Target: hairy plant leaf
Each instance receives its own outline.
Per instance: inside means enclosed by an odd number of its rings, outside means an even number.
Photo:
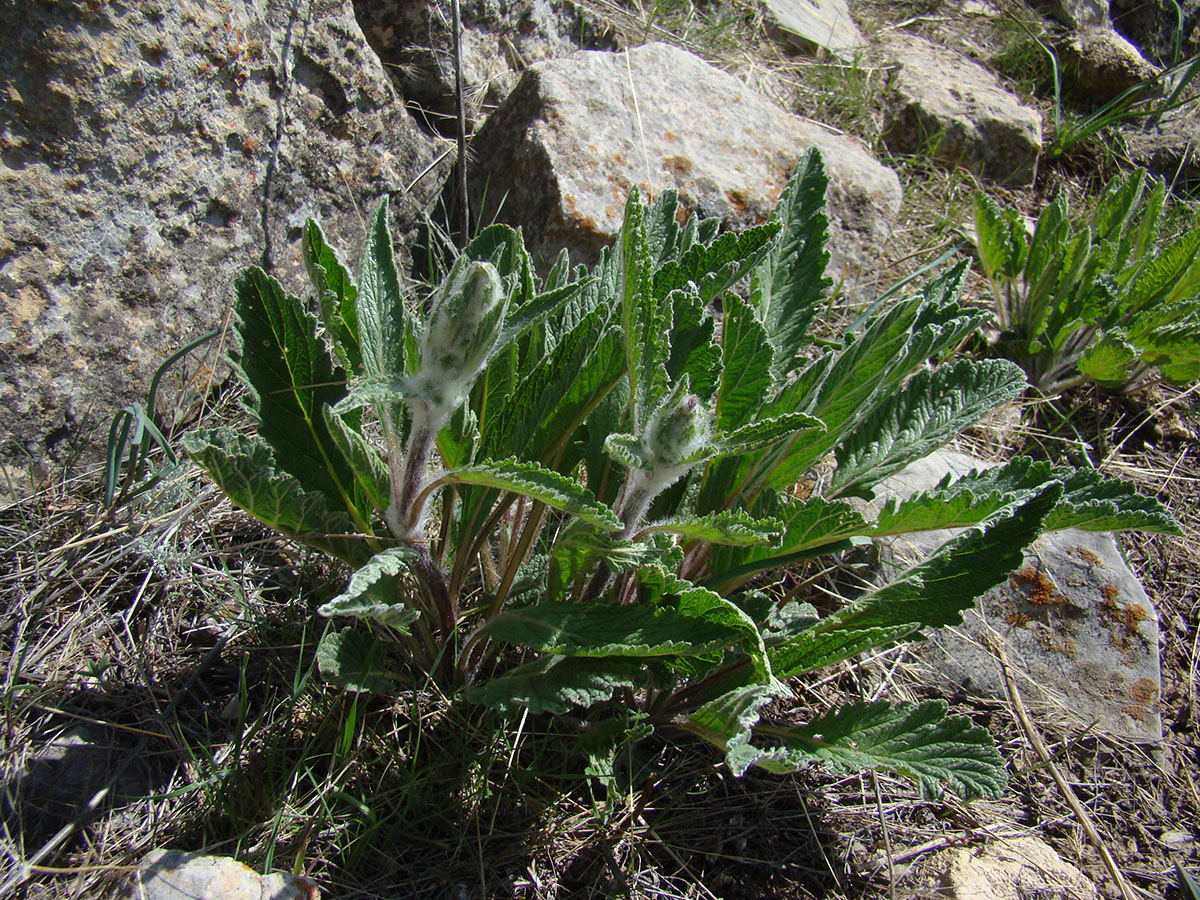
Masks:
[[[690,283],[696,286],[702,302],[707,303],[744,276],[767,251],[768,244],[780,230],[780,223],[772,222],[740,232],[727,232],[719,236],[709,245],[694,244],[681,254],[677,261],[667,262],[654,273],[653,288],[655,295],[661,297]]]
[[[713,341],[715,322],[694,289],[671,291],[665,302],[672,311],[670,354],[666,367],[669,382],[673,384],[688,376],[693,392],[706,402],[710,400],[720,383],[722,364],[721,350]]]
[[[548,656],[540,658],[467,690],[466,697],[469,701],[500,710],[510,715],[526,711],[535,715],[543,713],[564,714],[576,707],[586,707],[609,699],[619,687],[643,688],[650,680],[640,659],[597,659],[586,657]]]
[[[676,534],[690,540],[698,540],[710,543],[734,546],[748,546],[771,543],[783,534],[783,524],[777,519],[757,519],[741,510],[713,512],[703,516],[678,516],[649,523],[640,530],[639,537],[661,532]]]
[[[667,565],[667,551],[646,542],[619,539],[613,532],[598,529],[580,519],[569,523],[556,540],[552,549],[546,587],[546,599],[561,600],[573,581],[589,577],[604,563],[612,573],[618,573],[656,562]]]
[[[813,148],[798,162],[772,215],[772,221],[782,226],[779,237],[755,269],[751,280],[750,303],[756,309],[773,348],[773,372],[780,379],[793,367],[799,350],[808,340],[807,333],[821,301],[832,282],[824,276],[830,255],[826,249],[828,225],[824,210],[824,201],[828,183],[819,152]]]
[[[780,520],[785,529],[782,537],[774,547],[755,546],[746,548],[714,547],[710,559],[710,583],[724,593],[761,571],[780,567],[805,558],[815,550],[831,549],[847,539],[865,533],[867,525],[862,516],[843,501],[829,501],[816,497],[801,499],[777,496],[767,492],[753,510],[754,515]]]
[[[550,507],[573,515],[600,528],[616,530],[621,527],[620,521],[610,509],[597,501],[592,493],[572,479],[532,462],[523,462],[514,457],[504,460],[482,462],[445,473],[436,482],[440,484],[465,484],[478,485],[510,492],[536,500]]]
[[[1004,764],[988,732],[964,717],[946,717],[947,705],[944,701],[929,701],[917,704],[862,703],[844,707],[801,727],[759,727],[759,733],[769,737],[785,751],[788,765],[780,766],[777,754],[764,766],[774,771],[789,771],[813,759],[837,771],[887,770],[919,780],[924,796],[937,799],[943,783],[948,783],[964,799],[1001,794],[1007,782]]]
[[[337,631],[328,631],[318,645],[316,656],[322,676],[328,681],[356,693],[390,693],[396,691],[396,684],[387,677],[387,648],[378,637],[352,627]]]
[[[732,295],[725,302],[722,330],[723,369],[720,382],[716,412],[716,426],[722,431],[731,431],[749,422],[759,412],[763,398],[771,387],[772,350],[767,333],[752,309],[745,301]],[[797,411],[794,407],[785,412]]]
[[[670,352],[667,311],[653,289],[650,255],[645,222],[645,208],[641,204],[639,192],[634,188],[629,197],[625,209],[625,220],[617,242],[622,274],[619,294],[621,322],[625,337],[624,344],[626,372],[630,389],[631,416],[634,431],[638,432],[652,411],[667,392],[666,367]]]
[[[405,604],[402,591],[403,574],[418,557],[417,551],[410,546],[396,546],[378,553],[353,575],[345,591],[318,608],[319,615],[328,617],[340,615],[373,620],[407,634],[410,626],[420,615],[419,610]]]
[[[184,436],[181,443],[188,454],[235,504],[269,527],[354,565],[361,565],[371,557],[369,542],[357,536],[355,526],[343,510],[331,505],[325,495],[305,489],[298,480],[278,466],[269,445],[260,439],[247,437],[227,427],[215,428],[198,428]]]
[[[788,691],[783,685],[773,679],[767,683],[750,684],[729,691],[706,703],[687,717],[683,724],[687,730],[699,736],[725,752],[727,765],[735,776],[741,776],[763,753],[750,743],[754,727],[760,720],[762,708],[778,697],[787,695]]]
[[[387,221],[387,201],[385,197],[380,203],[370,226],[360,272],[360,283],[356,306],[364,375],[398,378],[408,373],[407,351],[413,326],[404,304]]]
[[[930,559],[901,573],[891,582],[768,650],[774,671],[780,678],[808,671],[876,646],[892,643],[919,628],[959,624],[963,610],[1023,563],[1023,549],[1035,539],[1064,491],[1061,484],[1054,482],[1020,493],[989,519],[944,544]]]
[[[1021,492],[1037,489],[1056,480],[1064,486],[1063,495],[1044,521],[1044,530],[1049,531],[1076,528],[1092,531],[1144,530],[1179,535],[1179,526],[1156,499],[1140,494],[1131,482],[1105,477],[1095,470],[1053,466],[1050,462],[1038,462],[1026,457],[1016,457],[1003,465],[978,469],[962,477],[945,476],[934,489],[913,495],[904,501],[894,497],[885,504],[871,533],[876,535],[973,525],[994,514]]]
[[[1139,360],[1138,348],[1124,338],[1120,332],[1110,332],[1084,351],[1077,363],[1080,372],[1102,386],[1114,387],[1126,383],[1134,370]]]
[[[331,247],[318,223],[309,218],[304,229],[302,248],[305,265],[317,293],[322,319],[331,338],[335,352],[344,367],[351,372],[361,371],[362,355],[359,345],[356,304],[358,290],[348,269],[337,250]]]
[[[879,482],[941,446],[979,419],[1020,395],[1026,385],[1024,374],[1016,365],[1002,360],[961,360],[954,363],[918,372],[898,391],[873,408],[869,416],[847,436],[837,449],[837,468],[828,494],[866,497]]]
[[[278,282],[257,268],[247,269],[236,280],[240,373],[251,393],[246,403],[258,421],[258,433],[274,450],[277,463],[307,490],[321,492],[334,505],[357,517],[350,493],[354,480],[353,472],[330,434],[322,412],[324,404],[335,405],[345,393],[343,370],[335,367],[323,342],[316,336],[316,323],[296,298],[285,295]]]
[[[363,499],[358,505],[362,508],[368,503],[378,512],[382,513],[390,503],[391,489],[391,474],[380,453],[362,433],[353,427],[327,405],[322,410],[325,422],[334,441],[352,469],[357,489],[357,495]]]
[[[757,419],[730,432],[714,436],[701,458],[706,458],[754,451],[769,446],[792,436],[799,432],[813,430],[824,430],[824,423],[819,419],[803,413],[790,413],[771,418]]]

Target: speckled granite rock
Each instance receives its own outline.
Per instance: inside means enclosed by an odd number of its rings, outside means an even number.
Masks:
[[[654,195],[666,188],[676,188],[683,206],[737,227],[766,220],[798,158],[812,145],[821,149],[830,178],[829,205],[832,269],[847,276],[871,266],[889,232],[901,199],[899,179],[856,142],[788,114],[734,78],[685,51],[665,44],[649,44],[625,53],[584,52],[530,67],[513,93],[474,139],[473,192],[476,200],[487,194],[481,218],[525,226],[532,248],[545,264],[565,245],[576,262],[593,261],[616,234],[622,220],[626,195],[635,184]]]
[[[65,455],[85,423],[95,424],[143,393],[155,368],[187,339],[219,324],[229,303],[232,277],[245,264],[266,263],[289,284],[299,286],[299,233],[306,216],[319,217],[335,242],[356,254],[364,233],[363,218],[383,194],[392,197],[399,231],[411,228],[441,185],[445,163],[422,176],[445,147],[419,132],[358,27],[348,0],[319,0],[299,5],[282,0],[253,0],[220,6],[192,0],[115,0],[0,4],[0,87],[0,201],[5,217],[0,252],[0,458],[20,461]]]

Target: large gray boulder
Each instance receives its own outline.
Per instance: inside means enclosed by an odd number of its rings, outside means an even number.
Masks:
[[[1007,695],[999,666],[980,638],[1001,639],[1025,701],[1050,706],[1082,727],[1094,725],[1104,732],[1138,740],[1161,741],[1162,725],[1159,704],[1161,681],[1157,612],[1111,535],[1070,529],[1041,536],[1026,552],[1024,563],[1008,580],[981,597],[960,626],[938,629],[918,649],[919,659],[933,671],[928,677],[951,688],[1002,699]],[[886,482],[876,501],[931,489],[950,472],[958,477],[987,464],[958,452],[940,451],[913,464]],[[908,535],[879,542],[885,577],[923,560],[953,535],[945,530]]]
[[[349,0],[257,0],[217,6],[198,0],[75,2],[0,4],[0,86],[0,201],[5,217],[0,250],[0,457],[21,460],[65,453],[86,418],[95,422],[144,393],[152,372],[174,348],[222,321],[235,272],[252,262],[265,265],[298,290],[301,267],[298,237],[307,216],[320,218],[334,241],[358,254],[366,218],[380,198],[390,196],[398,230],[410,229],[441,186],[443,144],[420,133],[358,27]]]
[[[889,84],[894,96],[886,115],[884,140],[893,151],[904,153],[928,153],[942,165],[967,167],[989,178],[1012,184],[1029,184],[1033,179],[1042,145],[1042,115],[1006,90],[989,70],[965,56],[919,36],[900,33],[890,38],[886,50],[894,64]]]
[[[531,66],[508,99],[473,140],[472,194],[482,221],[498,220],[525,227],[526,236],[543,265],[566,246],[576,262],[594,262],[621,225],[627,193],[636,185],[653,196],[670,187],[677,190],[684,207],[736,227],[766,221],[796,161],[811,146],[821,150],[830,179],[829,202],[832,266],[837,273],[851,276],[871,263],[886,239],[899,208],[901,191],[897,175],[877,162],[859,143],[788,114],[730,75],[679,48],[655,42],[622,54],[588,51]]]
[[[1102,103],[1113,99],[1135,85],[1155,77],[1159,71],[1157,67],[1145,59],[1134,45],[1109,26],[1098,26],[1074,32],[1059,43],[1058,50],[1060,62],[1073,90],[1078,94]]]

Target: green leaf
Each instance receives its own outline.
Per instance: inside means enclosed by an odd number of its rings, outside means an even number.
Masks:
[[[822,299],[832,282],[823,275],[830,256],[826,248],[828,225],[823,208],[828,182],[819,152],[814,147],[799,161],[772,215],[772,221],[781,224],[780,236],[753,272],[749,301],[756,309],[773,348],[773,369],[776,377],[782,377],[793,367],[798,351],[808,341],[807,332]]]
[[[958,479],[949,474],[932,490],[915,494],[905,500],[893,498],[885,504],[871,533],[877,535],[974,525],[993,515],[1021,492],[1038,489],[1056,480],[1064,486],[1064,493],[1043,524],[1046,531],[1076,528],[1093,531],[1140,530],[1179,534],[1179,527],[1156,499],[1139,494],[1131,482],[1105,477],[1095,470],[1053,466],[1047,462],[1037,462],[1027,457],[1017,457],[1001,466],[982,468]]]
[[[777,742],[786,753],[786,765],[781,766],[777,757],[765,766],[774,771],[793,769],[813,759],[836,771],[860,772],[866,769],[884,769],[919,780],[924,796],[932,798],[939,796],[942,783],[948,783],[963,799],[999,795],[1007,784],[1004,763],[987,731],[964,717],[946,717],[947,705],[944,701],[929,701],[918,704],[891,705],[885,702],[855,704],[830,713],[803,727],[759,727],[758,732]]]
[[[1123,337],[1120,332],[1110,332],[1088,347],[1080,357],[1077,364],[1080,372],[1100,385],[1112,387],[1125,384],[1132,374],[1139,361],[1139,353],[1137,348]]]
[[[626,362],[626,373],[629,382],[633,430],[637,432],[668,390],[666,366],[670,353],[667,311],[652,288],[650,254],[644,219],[645,212],[638,191],[633,189],[626,204],[624,225],[617,241],[623,278],[619,296]]]
[[[824,423],[819,419],[803,413],[792,413],[770,418],[757,419],[730,432],[714,436],[701,458],[709,458],[758,450],[793,436],[800,432],[814,430],[824,430]]]
[[[586,417],[620,380],[624,371],[621,329],[609,325],[610,310],[598,308],[563,337],[548,355],[536,363],[509,394],[489,401],[500,406],[501,411],[483,418],[480,454],[495,457],[515,454],[548,464],[575,432]]]
[[[759,413],[763,399],[771,387],[772,350],[765,330],[748,304],[734,295],[729,295],[725,300],[722,330],[723,369],[718,394],[716,425],[721,431],[731,431],[749,422]],[[795,412],[795,407],[784,412]]]
[[[721,350],[714,342],[715,321],[694,289],[672,291],[665,302],[672,311],[670,357],[666,366],[669,383],[677,383],[687,376],[694,392],[707,403],[719,386],[722,366]]]
[[[682,725],[689,731],[706,740],[726,753],[726,763],[735,776],[740,776],[763,756],[763,752],[750,743],[754,727],[760,720],[762,708],[775,699],[788,694],[786,687],[773,680],[767,683],[750,684],[727,692],[705,704],[688,716]]]
[[[992,279],[1001,276],[1015,277],[1024,266],[1023,249],[1024,239],[1023,228],[1014,216],[1007,215],[992,198],[981,192],[975,196],[975,220],[977,236],[977,251],[985,274]]]
[[[608,435],[604,443],[604,450],[611,459],[630,469],[643,469],[648,470],[652,468],[653,462],[647,456],[643,448],[641,439],[634,435],[626,433],[617,433]]]
[[[571,514],[600,528],[619,530],[621,522],[610,509],[597,501],[592,493],[572,479],[532,462],[523,462],[514,457],[504,460],[482,462],[445,473],[437,479],[436,484],[465,484],[478,485],[501,490],[528,497],[555,509]]]
[[[706,304],[744,276],[766,252],[770,242],[781,229],[777,221],[738,232],[727,232],[718,236],[710,245],[694,244],[681,254],[678,260],[666,263],[654,273],[653,290],[656,296],[661,297],[690,283],[695,285],[702,301]]]
[[[387,221],[387,196],[378,205],[369,230],[361,267],[357,311],[363,367],[365,375],[398,378],[408,373],[410,362],[407,358],[407,346],[414,328],[404,304]]]
[[[713,512],[703,516],[678,516],[649,523],[640,530],[639,537],[662,532],[677,534],[689,540],[699,540],[714,544],[734,546],[749,546],[772,543],[783,534],[783,524],[777,519],[757,519],[741,510]]]
[[[352,627],[338,631],[329,631],[322,639],[317,648],[317,662],[322,675],[330,682],[353,692],[364,693],[393,693],[397,686],[387,677],[386,646],[376,637]]]
[[[896,579],[769,650],[773,669],[780,678],[826,665],[873,647],[892,643],[923,627],[936,627],[960,623],[962,614],[977,598],[1003,580],[1023,563],[1023,549],[1034,541],[1063,492],[1062,484],[1051,482],[1034,490],[1024,491],[982,523],[944,544],[930,559],[900,574]]]
[[[406,606],[403,595],[403,574],[418,556],[417,550],[407,546],[396,546],[378,553],[353,575],[346,590],[317,609],[320,615],[328,617],[340,615],[372,620],[405,634],[409,634],[409,625],[421,616],[419,610]]]
[[[344,512],[331,506],[324,494],[305,490],[298,480],[279,468],[269,446],[260,439],[246,437],[227,427],[215,428],[198,428],[183,436],[182,445],[191,458],[210,475],[219,488],[238,506],[263,523],[282,533],[354,565],[360,565],[372,556],[369,542],[356,535],[354,525]]]
[[[298,299],[286,296],[277,282],[257,268],[247,269],[236,280],[240,374],[251,393],[246,402],[258,421],[258,434],[273,448],[278,464],[309,491],[319,491],[332,503],[348,512],[364,531],[368,530],[349,493],[355,477],[327,426],[322,411],[325,404],[335,405],[345,393],[343,370],[335,367],[324,343],[317,337],[315,320],[306,312]]]
[[[866,497],[879,482],[941,446],[981,418],[1019,396],[1027,385],[1024,375],[1016,365],[1003,360],[965,360],[918,372],[898,391],[883,399],[837,449],[837,465],[828,494]]]
[[[391,501],[391,474],[380,453],[362,433],[350,425],[340,416],[333,413],[332,408],[327,405],[322,410],[324,419],[329,432],[344,458],[348,461],[353,472],[359,494],[381,514]]]
[[[568,591],[573,581],[590,577],[602,563],[614,574],[656,562],[667,564],[667,552],[651,544],[640,541],[621,540],[611,531],[599,530],[585,522],[576,519],[566,526],[555,541],[552,551],[546,589],[546,599],[559,601]]]
[[[576,707],[586,707],[609,699],[618,688],[642,688],[650,681],[640,659],[596,659],[584,657],[548,656],[516,668],[505,674],[466,691],[466,699],[514,715],[525,710],[534,715],[543,713],[566,714]]]
[[[752,510],[756,516],[777,519],[783,523],[785,531],[775,548],[758,546],[745,548],[714,547],[710,559],[711,575],[707,582],[721,593],[725,593],[759,572],[803,560],[815,552],[823,552],[850,538],[864,533],[868,527],[862,516],[843,501],[828,501],[818,497],[803,499],[776,496],[772,493],[765,494]]]
[[[337,250],[331,247],[318,223],[309,218],[304,229],[302,245],[304,263],[317,293],[322,319],[333,343],[334,350],[343,366],[350,372],[361,372],[362,357],[359,345],[356,303],[358,290],[348,269]]]

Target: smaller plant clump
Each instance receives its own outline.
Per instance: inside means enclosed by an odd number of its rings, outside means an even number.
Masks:
[[[544,280],[536,276],[517,230],[489,226],[465,248],[421,311],[400,285],[383,205],[374,218],[357,280],[313,222],[306,227],[305,254],[321,320],[262,271],[251,268],[237,280],[235,365],[248,390],[256,435],[226,427],[196,429],[183,446],[236,504],[278,531],[355,567],[347,587],[319,612],[354,622],[328,635],[318,653],[325,676],[354,690],[390,691],[432,679],[445,691],[505,712],[573,714],[595,773],[610,774],[618,751],[653,731],[698,736],[719,748],[735,774],[755,764],[780,773],[817,762],[839,769],[887,768],[916,778],[931,793],[947,782],[965,797],[997,793],[1005,783],[1004,764],[984,729],[947,714],[945,702],[854,704],[783,726],[762,719],[768,703],[790,694],[785,682],[877,648],[920,638],[922,628],[960,622],[963,610],[1022,563],[1022,549],[1044,530],[1063,528],[1176,530],[1159,506],[1122,483],[1025,459],[977,472],[867,514],[863,502],[881,482],[1025,390],[1022,372],[1007,360],[940,362],[991,316],[958,304],[965,262],[863,321],[833,345],[809,337],[828,290],[823,166],[815,151],[801,161],[768,224],[722,235],[713,219],[678,225],[676,195],[667,190],[647,207],[634,192],[617,242],[593,269],[570,268],[565,252]],[[879,537],[944,527],[962,529],[926,561],[831,609],[820,610],[779,588],[769,573]]]
[[[1044,209],[1030,235],[1017,209],[1004,209],[984,193],[977,195],[975,215],[980,263],[993,288],[1001,333],[994,350],[1023,367],[1033,388],[1048,396],[1087,381],[1129,393],[1148,386],[1156,376],[1171,383],[1185,383],[1200,377],[1200,229],[1192,229],[1165,243],[1161,236],[1165,187],[1138,170],[1110,182],[1101,194],[1094,214],[1083,223],[1072,219],[1065,195]]]

